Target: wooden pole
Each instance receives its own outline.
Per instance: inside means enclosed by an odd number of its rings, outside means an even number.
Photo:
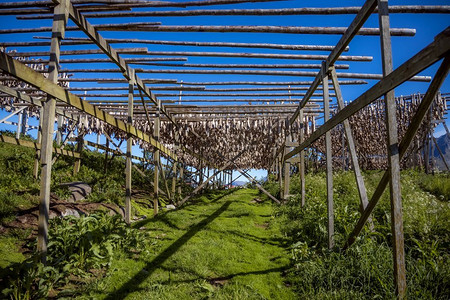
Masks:
[[[56,139],[56,143],[58,146],[61,145],[62,139],[62,126],[64,121],[64,117],[62,115],[58,115],[57,120],[57,126]]]
[[[435,137],[433,136],[432,135],[432,139],[437,150],[438,150],[439,154],[440,155],[443,162],[448,172],[449,170],[450,172],[450,169],[445,157],[438,144]]]
[[[40,163],[41,150],[39,149],[36,150],[34,165],[33,173],[33,177],[36,179],[38,179]],[[39,127],[37,135],[37,142],[38,144],[42,144],[42,128],[44,117],[43,113],[43,109],[41,106],[39,109]]]
[[[178,195],[181,199],[182,195],[182,187],[184,184],[185,183],[184,178],[184,170],[185,166],[184,165],[180,163],[179,180],[178,191]]]
[[[84,133],[79,131],[78,130],[77,143],[77,147],[76,151],[81,154],[82,150],[83,150],[84,144]],[[80,156],[80,157],[76,159],[74,166],[73,173],[75,175],[80,171],[81,163],[81,155]]]
[[[267,9],[209,9],[187,10],[165,11],[135,11],[127,12],[97,12],[85,13],[86,17],[91,18],[129,17],[167,17],[206,16],[252,16],[295,15],[326,15],[357,14],[361,8],[356,6],[351,7],[313,7],[291,8]],[[389,12],[392,13],[450,13],[450,6],[440,5],[431,5],[427,6],[421,5],[401,5],[390,7]],[[17,17],[20,19],[30,19],[43,18],[46,16],[33,16]]]
[[[290,169],[291,165],[289,161],[285,159],[284,164],[284,177],[283,190],[284,188],[283,196],[283,200],[287,200],[289,196],[290,180]],[[285,140],[287,144],[287,142],[292,142],[292,138],[289,126],[289,123],[287,119],[286,130],[286,136]],[[289,152],[289,147],[286,146],[284,152],[285,154]]]
[[[127,136],[126,167],[125,169],[126,177],[126,181],[125,204],[125,221],[127,224],[131,224],[131,199],[132,177],[132,160],[131,156],[132,152],[132,148],[133,138],[129,133]],[[130,72],[129,77],[130,78],[128,86],[128,104],[127,125],[132,127],[133,119],[133,110],[134,96],[133,98],[135,79],[134,72],[131,68]]]
[[[328,248],[333,250],[334,246],[334,219],[333,196],[333,181],[332,158],[331,131],[327,131],[325,135],[326,159],[326,172],[327,194],[327,203],[328,225]],[[326,122],[330,119],[329,100],[329,91],[327,70],[325,68],[325,64],[324,62],[322,71],[323,75],[323,79],[322,81],[323,85],[324,115],[324,122]]]
[[[393,241],[394,279],[397,298],[402,299],[406,296],[406,276],[402,211],[401,191],[400,182],[400,160],[398,146],[398,134],[397,129],[396,106],[394,89],[384,95],[386,114],[387,138],[388,164],[390,188],[391,210],[391,225]],[[378,10],[381,35],[380,34],[383,74],[385,76],[389,75],[393,70],[392,54],[388,6],[388,0],[378,0]]]
[[[295,34],[304,34],[343,35],[346,31],[348,27],[319,27],[297,26],[227,26],[191,25],[187,26],[169,25],[161,25],[157,22],[137,22],[139,23],[111,24],[98,24],[92,26],[98,31],[129,31],[158,32],[225,32],[272,33]],[[51,27],[40,27],[36,28],[6,29],[0,30],[0,34],[23,33],[46,32],[51,31]],[[404,28],[394,28],[389,30],[392,36],[415,36],[416,29]],[[377,28],[362,28],[355,33],[358,35],[380,35],[380,30]],[[69,26],[66,31],[78,31],[81,29],[77,26]]]
[[[301,194],[301,206],[304,207],[305,205],[305,199],[306,195],[305,188],[305,152],[303,149],[301,152],[300,150],[300,155],[299,170],[300,174]],[[305,134],[304,121],[304,116],[303,109],[301,109],[299,113],[300,126],[299,131],[299,137],[300,143],[303,143]]]
[[[159,185],[159,177],[160,155],[160,150],[155,148],[154,157],[154,197],[153,201],[154,209],[154,215],[158,214],[159,207],[158,209],[159,201],[159,193],[158,189]],[[157,141],[159,141],[160,131],[160,110],[161,104],[160,100],[156,100],[158,101],[157,111],[156,109],[156,115],[154,119],[154,127],[153,138]]]
[[[241,43],[219,42],[210,42],[188,41],[178,41],[156,40],[132,39],[124,39],[105,39],[109,43],[145,44],[168,45],[184,46],[209,47],[245,48],[257,48],[291,50],[323,51],[329,51],[333,50],[334,46],[326,45],[306,45],[284,44],[253,43]],[[0,45],[7,47],[39,46],[45,46],[51,43],[44,41],[42,42],[6,42],[0,43]],[[71,38],[63,40],[62,45],[75,45],[92,44],[91,40],[87,38]],[[45,38],[43,37],[33,37],[36,38]],[[348,48],[344,51],[348,51]]]
[[[368,199],[364,181],[359,164],[355,145],[349,121],[347,119],[343,121],[344,130],[350,154],[353,167],[359,195],[360,199],[360,209],[361,213],[364,211],[368,204]],[[334,86],[339,110],[342,110],[344,107],[344,103],[342,94],[335,69],[332,66],[331,71],[332,82]],[[371,218],[369,221],[370,229],[373,230],[374,226]]]
[[[20,136],[22,127],[23,113],[25,110],[24,108],[19,114],[18,112],[18,117],[16,133],[16,139],[20,139]]]
[[[49,210],[50,200],[51,171],[52,163],[53,136],[56,105],[56,99],[50,96],[48,96],[46,101],[43,101],[43,119],[41,123],[42,129],[41,158],[41,173],[40,196],[39,214],[38,223],[38,235],[37,250],[41,257],[41,261],[46,264]],[[62,0],[54,9],[54,16],[52,28],[52,36],[50,53],[49,74],[48,79],[57,84],[58,77],[60,50],[60,41],[63,39],[68,18],[68,0]]]

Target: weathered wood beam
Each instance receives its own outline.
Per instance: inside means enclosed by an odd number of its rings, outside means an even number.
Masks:
[[[154,210],[153,212],[154,216],[158,214],[159,196],[159,177],[160,157],[160,153],[157,149],[153,155],[155,168],[154,169],[154,178],[153,185],[154,183],[153,200],[153,204]],[[160,100],[158,100],[158,104],[155,117],[154,120],[153,138],[157,141],[159,140],[160,134],[160,121],[161,123],[160,114],[160,106],[161,108]]]
[[[435,137],[432,134],[432,139],[436,148],[437,149],[440,156],[448,172],[449,170],[450,172],[450,169],[445,157],[440,147],[437,142]]]
[[[121,9],[129,7],[177,7],[200,6],[219,5],[253,2],[267,2],[282,1],[280,0],[198,0],[178,2],[170,1],[151,1],[129,0],[95,0],[95,3],[99,3],[108,4],[108,6],[114,6]],[[41,0],[37,1],[32,1],[12,2],[0,3],[0,9],[7,8],[17,8],[40,7],[52,7],[55,3],[55,1],[44,1]],[[72,3],[76,5],[81,4],[91,4],[94,2],[90,0],[71,0]],[[92,9],[92,5],[87,7]],[[80,6],[81,9],[86,6]],[[95,8],[99,8],[96,5]]]
[[[348,27],[317,27],[295,26],[228,26],[190,25],[186,26],[170,25],[159,25],[159,22],[140,22],[138,23],[114,24],[106,24],[92,25],[95,30],[100,31],[153,32],[214,32],[265,33],[300,34],[343,35],[346,31]],[[25,33],[47,32],[51,31],[51,27],[40,27],[38,28],[30,28],[4,29],[0,30],[0,34]],[[404,28],[392,28],[390,32],[392,36],[415,36],[416,29]],[[379,28],[360,28],[356,34],[366,36],[380,35]],[[76,26],[69,26],[66,31],[78,31],[83,29]],[[53,0],[57,2],[61,0]]]
[[[132,177],[132,157],[131,159],[132,151],[133,139],[132,135],[128,134],[127,137],[126,160],[125,165],[125,170],[126,176],[125,183],[125,221],[127,224],[131,224],[131,199]],[[127,122],[126,122],[129,127],[132,126],[133,120],[133,104],[134,100],[133,95],[135,82],[134,81],[135,76],[132,69],[128,87],[128,101]]]
[[[34,142],[20,139],[18,139],[0,134],[0,141],[5,143],[17,145],[35,149],[37,151],[41,150],[41,143]],[[60,148],[55,147],[51,149],[53,153],[67,156],[71,157],[78,158],[80,157],[80,153],[78,152],[67,150]]]
[[[352,14],[356,14],[360,11],[361,7],[356,7],[314,7],[292,8],[268,9],[214,9],[167,11],[144,11],[118,12],[85,13],[86,17],[91,18],[129,17],[176,17],[207,16],[245,16],[243,15],[252,16],[295,15],[319,15]],[[444,5],[401,5],[397,6],[389,6],[389,13],[433,13],[446,14],[450,13],[450,6]],[[42,19],[47,16],[19,16],[18,19]]]
[[[300,154],[299,165],[300,178],[301,192],[301,207],[305,206],[306,197],[305,184],[305,154],[304,150],[301,150],[299,156]],[[304,108],[299,111],[300,128],[299,129],[299,143],[303,143],[305,138],[305,129],[304,122],[305,124],[304,115]]]
[[[263,85],[270,86],[274,85],[285,86],[293,86],[304,85],[308,86],[314,82],[312,81],[280,81],[276,82],[264,81],[239,81],[205,82],[187,82],[183,81],[183,85],[200,85],[204,86],[213,85]],[[347,80],[338,82],[342,85],[367,84],[367,81],[361,80]]]
[[[40,122],[40,126],[42,130],[41,157],[40,203],[39,206],[37,251],[41,258],[41,262],[45,265],[47,252],[48,228],[50,199],[50,193],[52,161],[53,137],[56,107],[56,100],[53,95],[48,94],[46,101],[43,101],[43,118]],[[54,8],[54,12],[52,30],[52,37],[50,51],[49,73],[47,82],[56,84],[58,76],[60,52],[60,41],[65,37],[65,30],[68,19],[68,5],[71,0],[63,0]],[[1,63],[6,62],[1,59]],[[13,68],[13,65],[8,66]]]
[[[71,50],[61,51],[60,55],[84,55],[101,54],[105,54],[101,50],[95,49],[84,49],[82,50]],[[8,54],[13,57],[31,57],[48,56],[50,52],[42,51],[37,52],[13,52]],[[117,53],[128,54],[148,54],[148,48],[125,48],[123,49],[117,49]],[[42,62],[40,61],[29,61],[29,63],[37,63]],[[44,62],[49,62],[49,60],[41,60]],[[62,63],[61,59],[59,63]],[[24,62],[27,63],[27,61]]]
[[[359,164],[357,155],[356,148],[350,124],[347,118],[346,120],[343,121],[344,130],[350,155],[354,173],[359,195],[360,201],[360,209],[361,213],[364,211],[368,204],[368,199],[365,185],[364,181]],[[335,90],[339,110],[342,110],[344,107],[344,102],[337,75],[334,67],[331,67],[331,76],[332,80]],[[369,221],[371,229],[372,230],[375,228],[371,219]]]
[[[332,157],[332,150],[331,131],[327,131],[325,134],[325,141],[326,171],[326,177],[327,199],[327,221],[328,243],[328,249],[333,249],[335,244],[334,239],[334,213],[333,190],[333,180]],[[323,94],[324,122],[327,122],[330,118],[329,100],[328,76],[326,66],[324,61],[322,72],[321,70],[322,76]]]
[[[280,76],[310,77],[314,77],[318,73],[311,71],[283,71],[261,70],[189,70],[167,69],[156,70],[158,69],[135,69],[136,73],[149,74],[159,73],[168,74],[212,74],[221,75],[225,74],[244,75]],[[338,75],[341,78],[363,79],[374,80],[379,80],[383,78],[382,74],[359,73],[349,73],[339,72]],[[119,70],[113,69],[65,69],[60,72],[69,73],[119,73]],[[428,82],[432,79],[428,76],[414,76],[409,79],[411,81],[419,81]],[[39,72],[45,73],[45,71],[41,71]],[[313,96],[314,92],[310,95]]]
[[[111,44],[116,43],[139,44],[173,45],[180,46],[215,47],[240,48],[258,48],[269,49],[292,50],[322,51],[329,51],[333,50],[334,46],[324,45],[309,45],[287,44],[254,43],[241,43],[219,42],[210,42],[188,41],[178,41],[156,40],[130,39],[105,39]],[[49,45],[49,42],[38,42],[34,41],[32,42],[2,42],[0,45],[8,47],[37,46],[44,46]],[[84,38],[68,38],[62,41],[62,45],[80,45],[93,43],[90,39]],[[48,39],[48,37],[35,37],[33,38]],[[348,52],[348,47],[344,50]]]
[[[406,272],[404,242],[402,205],[400,175],[400,158],[398,146],[399,139],[398,134],[396,110],[396,104],[394,90],[391,90],[384,94],[387,140],[388,169],[390,188],[391,218],[391,229],[393,240],[394,281],[396,294],[399,299],[404,299],[406,296]],[[386,76],[393,72],[393,64],[388,5],[388,0],[378,0],[378,6],[379,24],[381,33],[380,38],[383,75]]]
[[[266,68],[270,69],[274,68],[279,69],[320,69],[322,65],[318,64],[205,64],[183,63],[179,63],[143,62],[139,62],[137,63],[142,65],[157,66],[175,67],[186,68],[239,68],[251,68],[262,69]],[[338,69],[349,69],[349,64],[340,64],[335,66]]]

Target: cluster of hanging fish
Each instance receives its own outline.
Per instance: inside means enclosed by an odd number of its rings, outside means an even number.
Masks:
[[[350,118],[349,121],[355,143],[360,166],[365,169],[385,169],[387,166],[387,150],[386,143],[387,137],[385,119],[385,106],[383,100],[378,100],[364,108]],[[427,136],[437,124],[432,120],[442,120],[445,112],[447,108],[445,99],[439,93],[435,98],[430,110],[421,125],[401,163],[402,168],[415,166],[421,164],[420,160],[415,160],[412,158],[420,156],[425,141]],[[396,98],[396,112],[398,133],[399,141],[403,138],[424,95],[425,94],[414,94],[406,97],[401,96]],[[347,148],[347,143],[344,136],[344,129],[341,124],[332,130],[332,150],[334,159],[333,162],[336,167],[342,166],[343,162],[350,163],[349,154]],[[320,153],[325,153],[325,140],[322,136],[314,145]],[[343,156],[348,156],[346,161]]]

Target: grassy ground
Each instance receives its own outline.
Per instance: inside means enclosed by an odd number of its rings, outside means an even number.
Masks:
[[[278,228],[272,226],[272,205],[268,203],[250,203],[259,193],[254,190],[243,189],[231,192],[216,192],[207,194],[180,210],[167,212],[134,225],[149,231],[154,241],[147,251],[142,252],[138,258],[114,260],[106,277],[88,286],[83,298],[113,299],[126,297],[128,299],[296,299],[295,295],[283,282],[282,273],[289,265],[289,256],[283,245],[283,240]]]

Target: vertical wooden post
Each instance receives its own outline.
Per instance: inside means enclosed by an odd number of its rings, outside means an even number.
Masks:
[[[22,129],[21,123],[22,125],[23,111],[25,110],[23,110],[17,114],[18,118],[16,130],[16,139],[20,139],[21,127]]]
[[[127,224],[131,224],[131,199],[132,177],[132,157],[131,159],[133,138],[132,138],[131,134],[128,134],[127,139],[126,162],[125,170],[126,176],[125,211],[125,221]],[[128,83],[129,87],[128,92],[128,109],[127,124],[129,130],[132,125],[133,121],[133,106],[134,98],[133,98],[135,79],[134,70],[130,68],[130,74],[128,74],[130,79]]]
[[[65,118],[61,115],[58,115],[57,120],[57,126],[56,139],[56,143],[58,146],[61,145],[62,141],[62,126],[64,119]]]
[[[327,194],[327,201],[328,223],[328,246],[331,250],[334,246],[334,224],[333,191],[333,181],[332,158],[331,135],[331,131],[327,131],[325,135],[326,157],[326,172]],[[324,116],[324,122],[326,122],[330,119],[329,100],[328,72],[325,68],[324,62],[323,64],[322,72],[323,76],[322,84],[323,82],[323,94]]]
[[[391,210],[391,225],[393,241],[394,279],[397,297],[401,299],[405,297],[406,293],[406,275],[404,249],[404,237],[403,232],[402,209],[400,178],[400,162],[398,146],[398,138],[396,114],[396,107],[394,91],[393,90],[384,95],[386,111],[387,141],[388,165],[390,188]],[[388,0],[378,0],[378,10],[380,30],[381,51],[382,57],[383,75],[386,76],[392,72],[393,68],[389,18],[388,4]]]
[[[175,204],[176,199],[175,195],[176,191],[177,175],[177,162],[175,161],[173,161],[172,172],[172,179],[171,190],[172,194],[171,194],[174,202]]]
[[[41,152],[39,148],[38,150],[36,150],[34,166],[33,172],[33,176],[36,180],[38,178],[39,172],[40,162],[40,158]],[[37,143],[41,144],[42,142],[42,133],[43,115],[43,107],[39,108],[39,126],[37,136]]]
[[[42,262],[46,263],[47,244],[48,234],[48,226],[50,195],[51,175],[52,159],[53,136],[55,117],[56,99],[47,96],[47,100],[43,102],[43,117],[41,121],[42,132],[41,155],[41,173],[40,196],[39,214],[38,223],[38,234],[37,251],[40,253]],[[50,57],[48,66],[49,74],[48,79],[57,84],[59,67],[60,47],[61,40],[64,36],[68,17],[68,13],[67,0],[63,0],[61,3],[55,6],[52,27],[52,35],[50,53]]]
[[[77,146],[76,151],[80,153],[80,155],[82,151],[84,146],[84,133],[82,132],[78,132],[77,141]],[[79,159],[78,157],[75,162],[73,171],[73,175],[75,175],[80,171],[81,163],[81,154]]]
[[[360,210],[362,214],[368,204],[368,197],[367,195],[364,181],[359,164],[355,145],[349,121],[347,119],[343,121],[344,130],[351,159],[354,171],[357,186],[360,199]],[[344,109],[344,103],[342,94],[340,86],[336,72],[334,66],[331,69],[331,77],[335,91],[336,96],[339,110]],[[374,226],[371,218],[370,217],[369,222],[370,229],[373,230]]]
[[[154,158],[154,197],[153,201],[154,207],[154,215],[158,214],[159,208],[158,209],[159,197],[159,177],[160,155],[160,151],[156,148],[155,147]],[[159,141],[160,129],[160,114],[161,102],[159,99],[156,111],[156,115],[154,121],[154,127],[153,138],[157,141]]]
[[[284,152],[283,150],[283,153],[280,153],[277,158],[278,172],[278,181],[280,193],[280,197],[282,200],[284,196],[283,191],[284,193],[283,186],[283,170],[282,159],[282,155]]]
[[[305,152],[303,149],[300,153],[299,170],[300,175],[301,193],[301,206],[304,207],[305,205]],[[300,125],[299,130],[300,131],[299,136],[299,144],[303,143],[305,137],[304,126],[304,114],[303,109],[300,109],[299,114]]]
[[[109,150],[108,152],[109,146],[109,139],[106,139],[106,148],[105,152],[104,165],[104,173],[106,176],[108,164],[108,154]]]
[[[283,194],[283,200],[287,200],[289,195],[290,181],[290,163],[286,161],[285,160],[284,167],[284,173]],[[289,120],[287,120],[286,123],[286,136],[285,140],[287,144],[288,143],[292,141],[291,133],[290,131]],[[285,146],[284,153],[285,156],[289,151],[290,147]]]
[[[179,182],[180,180],[178,187],[178,194],[181,199],[182,197],[182,186],[183,186],[185,182],[184,181],[184,166],[181,162],[180,164],[179,169]]]
[[[21,131],[22,134],[26,135],[27,131],[28,123],[28,110],[26,109],[24,109],[21,114],[22,114]]]

